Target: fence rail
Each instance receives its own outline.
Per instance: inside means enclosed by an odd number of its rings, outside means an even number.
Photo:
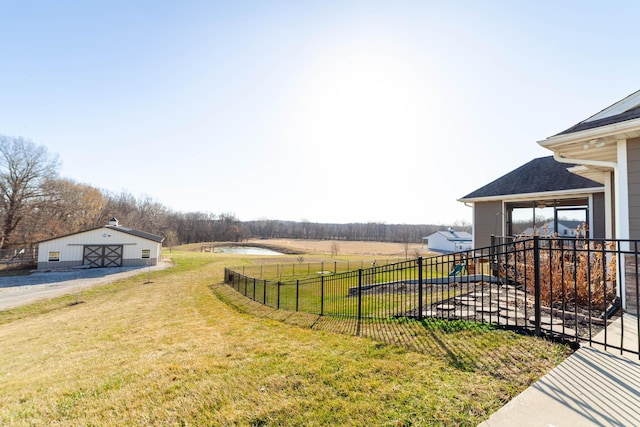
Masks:
[[[417,259],[343,272],[320,271],[317,277],[291,276],[274,280],[252,277],[230,268],[225,268],[225,282],[247,297],[274,308],[322,315],[358,319],[386,319],[395,317],[461,319],[498,325],[519,330],[632,353],[640,356],[638,308],[639,304],[638,259],[639,241],[535,237],[521,239],[496,238],[491,246],[452,254]]]

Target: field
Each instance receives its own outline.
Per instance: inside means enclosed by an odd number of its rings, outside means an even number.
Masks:
[[[74,295],[0,312],[0,425],[201,425],[256,426],[289,425],[405,426],[412,425],[476,425],[565,358],[569,350],[564,346],[484,326],[463,323],[394,321],[363,324],[358,337],[351,322],[270,309],[246,300],[222,283],[223,266],[254,263],[258,257],[204,253],[173,248],[167,255],[177,264],[173,268],[129,278],[82,292],[79,304]]]

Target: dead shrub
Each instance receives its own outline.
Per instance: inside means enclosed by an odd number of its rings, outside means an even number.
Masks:
[[[580,232],[575,239],[543,238],[538,239],[540,295],[542,304],[551,307],[590,307],[604,310],[612,302],[616,295],[616,256],[613,250],[615,246],[613,242],[600,242],[584,239]],[[512,250],[507,251],[502,263],[498,264],[502,276],[517,283],[524,284],[529,292],[533,294],[535,285],[535,260],[533,236],[520,236],[513,243]]]

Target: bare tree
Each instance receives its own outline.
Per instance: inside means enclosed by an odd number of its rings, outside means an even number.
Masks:
[[[2,234],[0,238],[0,249],[7,247],[11,242],[11,235],[24,217],[31,211],[36,208],[46,194],[44,182],[57,176],[59,165],[57,156],[49,154],[46,147],[37,145],[31,141],[20,137],[9,137],[0,135],[0,225]]]
[[[337,256],[339,249],[339,245],[336,241],[332,241],[331,246],[331,257]]]
[[[411,242],[411,227],[407,225],[401,225],[398,232],[398,236],[400,240],[401,245],[405,254],[405,259],[408,259],[408,255]]]
[[[104,200],[99,190],[86,184],[81,184],[69,179],[61,178],[54,178],[41,183],[44,194],[40,199],[36,208],[31,210],[14,230],[12,241],[29,243],[44,239],[89,229],[104,224],[99,221],[104,204]]]

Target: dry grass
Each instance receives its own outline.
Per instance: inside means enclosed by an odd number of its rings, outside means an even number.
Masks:
[[[230,256],[173,252],[176,268],[152,274],[148,284],[146,274],[82,293],[82,304],[70,305],[72,296],[0,313],[0,425],[252,425],[475,425],[564,358],[567,351],[565,347],[503,331],[484,330],[455,326],[449,331],[441,325],[397,323],[363,325],[360,338],[336,333],[354,327],[351,322],[280,312],[254,305],[222,284],[222,267],[230,263]],[[247,309],[255,310],[258,316],[246,314]]]

